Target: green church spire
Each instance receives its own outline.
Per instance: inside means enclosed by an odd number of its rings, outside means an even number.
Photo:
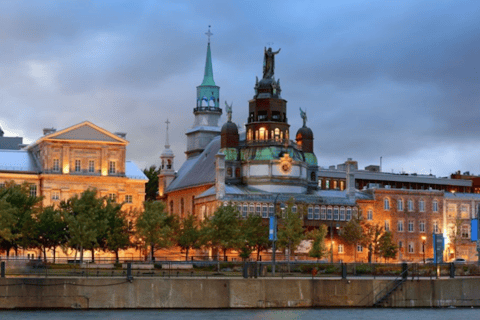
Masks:
[[[205,33],[208,37],[207,55],[206,58],[205,69],[204,78],[202,83],[201,86],[215,86],[215,83],[213,77],[213,70],[211,57],[210,40],[210,36],[213,35],[210,31],[210,25],[207,33]]]

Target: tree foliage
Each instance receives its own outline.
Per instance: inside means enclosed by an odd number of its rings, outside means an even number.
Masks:
[[[225,260],[226,260],[226,255],[228,250],[233,249],[237,247],[240,232],[238,216],[238,212],[235,206],[229,204],[226,206],[219,206],[212,216],[207,218],[204,229],[205,239],[207,244],[212,247],[217,247],[221,249]]]
[[[353,246],[354,248],[354,260],[356,263],[356,254],[357,250],[356,248],[359,243],[362,243],[362,240],[364,236],[364,229],[363,229],[361,224],[361,220],[355,217],[349,221],[348,222],[343,229],[341,236],[346,243]]]
[[[309,256],[317,259],[317,260],[322,258],[326,256],[328,254],[327,249],[325,243],[325,239],[327,232],[327,227],[324,225],[320,225],[320,227],[306,234],[306,238],[312,240],[313,240],[311,249],[308,253]]]
[[[240,221],[240,232],[237,247],[240,253],[240,257],[243,259],[248,259],[253,251],[257,250],[257,261],[259,260],[259,256],[261,251],[266,249],[270,246],[270,242],[268,236],[268,225],[262,224],[262,217],[255,215],[249,215],[246,219]]]
[[[188,214],[183,220],[178,223],[178,229],[176,233],[177,245],[185,251],[185,260],[188,260],[189,250],[192,249],[196,249],[200,248],[202,241],[202,236],[198,221],[194,215]]]
[[[362,241],[362,245],[368,249],[368,262],[371,263],[373,255],[378,255],[379,251],[379,240],[383,233],[383,228],[377,224],[372,224],[367,222],[363,222],[362,225],[363,225],[364,235]]]
[[[56,247],[61,246],[67,242],[67,225],[62,216],[60,210],[56,209],[52,206],[47,206],[38,212],[35,218],[36,222],[35,227],[35,236],[37,244],[37,247],[41,249],[45,261],[46,263],[46,250],[49,249],[53,251],[55,258],[55,253]]]
[[[157,199],[159,188],[159,179],[158,175],[160,174],[161,169],[159,166],[158,168],[154,165],[153,165],[148,168],[145,168],[143,171],[146,176],[147,176],[148,180],[148,181],[145,186],[146,195],[145,200],[148,201],[154,201]]]
[[[290,200],[285,211],[283,221],[278,227],[278,244],[280,248],[287,248],[290,254],[294,253],[295,250],[303,239],[304,237],[303,229],[302,224],[301,215],[298,210],[296,213],[292,211],[293,204],[293,200]]]
[[[379,255],[386,260],[391,258],[395,258],[396,255],[398,250],[396,245],[393,240],[393,237],[391,232],[387,231],[388,232],[385,232],[380,236],[379,243],[378,247]]]

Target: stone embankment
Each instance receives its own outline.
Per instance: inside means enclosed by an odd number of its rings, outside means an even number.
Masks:
[[[183,278],[135,278],[131,282],[121,278],[0,278],[0,308],[6,309],[19,308],[75,308],[94,309],[101,308],[108,309],[145,308],[257,308],[290,307],[372,307],[376,295],[392,280],[356,279],[343,280],[325,279],[235,279],[231,278],[217,279]],[[480,306],[480,278],[456,278],[435,280],[423,279],[404,282],[386,301],[384,306],[395,307],[445,307],[454,306],[461,307]]]

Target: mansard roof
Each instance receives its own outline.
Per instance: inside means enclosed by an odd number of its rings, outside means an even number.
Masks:
[[[33,173],[38,173],[41,171],[39,167],[34,159],[33,155],[29,152],[25,150],[0,150],[0,171],[7,172]]]

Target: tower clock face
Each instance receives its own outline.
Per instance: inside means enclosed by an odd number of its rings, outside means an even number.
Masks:
[[[284,162],[280,164],[280,168],[282,173],[285,174],[289,174],[291,172],[292,168],[292,166],[290,162]]]

